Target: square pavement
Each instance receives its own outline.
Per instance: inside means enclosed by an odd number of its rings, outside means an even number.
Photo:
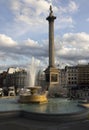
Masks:
[[[0,130],[80,130],[78,129],[85,130],[89,130],[89,120],[85,120],[73,122],[65,123],[60,123],[56,122],[58,123],[54,122],[56,123],[52,122],[48,122],[42,121],[30,120],[23,118],[19,118],[19,117],[17,118],[9,118],[7,121],[6,119],[0,120]]]

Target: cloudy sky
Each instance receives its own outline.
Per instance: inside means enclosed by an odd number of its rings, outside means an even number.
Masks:
[[[59,64],[61,66],[69,65],[73,65],[82,63],[84,64],[89,62],[89,2],[86,0],[0,0],[0,70],[5,69],[9,67],[16,66],[26,66],[26,64],[30,63],[30,61],[33,56],[37,59],[41,60],[40,65],[43,66],[47,67],[48,63],[48,21],[46,21],[46,18],[49,14],[49,6],[52,5],[54,14],[57,18],[55,21],[55,65]]]

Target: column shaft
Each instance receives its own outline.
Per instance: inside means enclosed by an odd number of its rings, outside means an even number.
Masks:
[[[49,21],[49,65],[50,67],[54,67],[54,21]]]

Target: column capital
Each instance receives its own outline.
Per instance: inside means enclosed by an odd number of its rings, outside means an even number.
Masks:
[[[46,21],[47,19],[50,23],[50,21],[54,21],[56,18],[57,17],[53,15],[53,12],[51,4],[49,9],[50,11],[48,18],[47,16]]]

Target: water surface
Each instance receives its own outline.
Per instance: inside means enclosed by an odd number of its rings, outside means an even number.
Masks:
[[[18,103],[18,97],[14,98],[0,98],[0,112],[5,111],[20,110],[24,110],[30,112],[44,113],[53,114],[71,113],[78,112],[84,110],[84,108],[77,106],[78,102],[77,100],[70,100],[63,98],[65,99],[61,98],[54,98],[48,99],[48,103],[39,105],[40,104],[22,104]]]

